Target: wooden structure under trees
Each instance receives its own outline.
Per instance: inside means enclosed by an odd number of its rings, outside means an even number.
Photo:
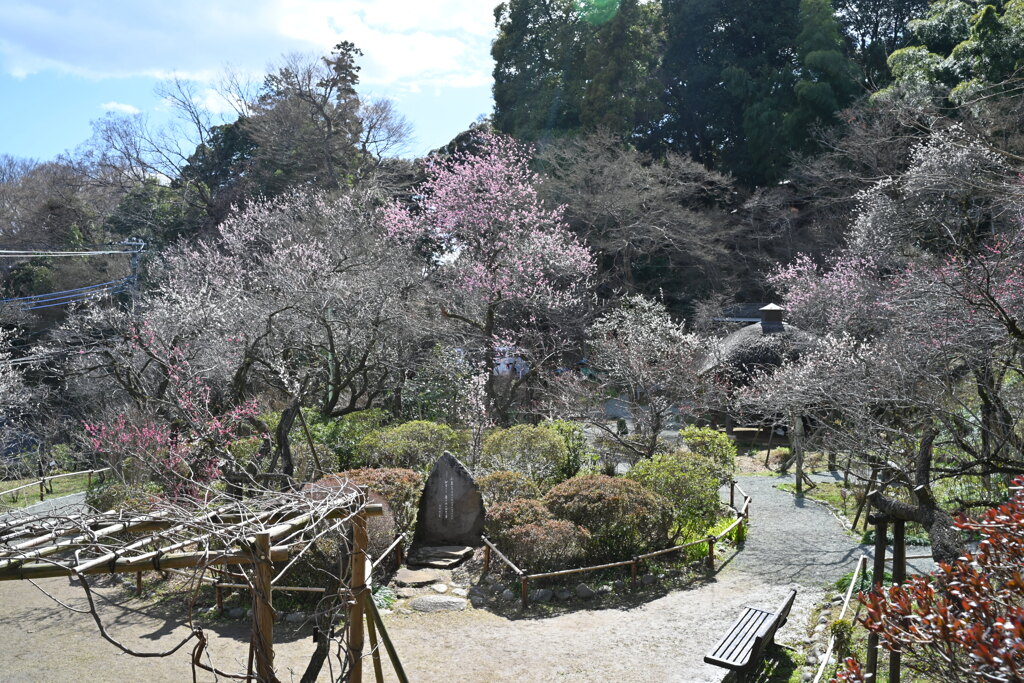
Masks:
[[[145,514],[116,512],[40,516],[12,515],[0,520],[0,581],[27,580],[65,576],[77,579],[85,592],[92,617],[104,638],[129,655],[148,657],[169,656],[195,638],[191,665],[227,679],[275,682],[272,596],[275,583],[319,540],[330,534],[345,539],[345,547],[338,554],[337,585],[329,587],[335,609],[329,613],[327,633],[316,633],[320,661],[308,680],[315,680],[328,650],[327,645],[342,612],[348,612],[344,627],[347,680],[362,681],[363,618],[375,618],[368,624],[377,678],[381,678],[376,636],[380,633],[401,681],[405,676],[370,597],[367,583],[368,569],[366,518],[383,514],[382,505],[366,503],[365,492],[355,486],[314,497],[295,492],[266,492],[263,496],[242,501],[224,499],[224,504],[208,503],[200,510],[170,505]],[[138,653],[109,637],[96,610],[87,576],[135,572],[141,579],[141,572],[188,569],[198,586],[207,573],[232,566],[252,593],[252,633],[247,672],[225,672],[205,662],[206,640],[201,628],[193,626],[191,635],[171,649],[160,653]]]

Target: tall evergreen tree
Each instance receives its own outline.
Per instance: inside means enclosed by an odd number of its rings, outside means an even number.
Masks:
[[[495,104],[494,123],[496,129],[524,140],[536,140],[578,129],[580,122],[580,104],[582,99],[586,39],[592,32],[591,25],[584,21],[577,0],[509,0],[497,6],[494,14],[499,33],[491,48],[495,64],[493,92]]]
[[[814,136],[810,133],[816,124],[831,124],[837,111],[851,102],[857,91],[853,63],[843,54],[843,40],[830,0],[801,0],[800,13],[801,30],[797,38],[797,48],[799,63],[799,78],[794,87],[796,100],[794,109],[786,116],[787,130],[794,150],[809,150],[814,148]]]
[[[581,125],[588,130],[600,128],[625,136],[635,133],[642,133],[660,116],[658,71],[664,45],[663,19],[658,3],[641,3],[637,0],[621,0],[614,14],[597,29],[587,48],[585,66],[587,82],[581,107]]]
[[[783,126],[784,113],[790,108],[796,58],[795,43],[800,29],[798,17],[799,0],[663,0],[668,43],[663,68],[665,81],[664,100],[667,112],[658,136],[664,145],[689,153],[707,165],[734,173],[747,183],[765,182],[778,176],[788,155]]]

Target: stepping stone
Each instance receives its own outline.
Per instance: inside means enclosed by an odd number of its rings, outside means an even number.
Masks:
[[[437,593],[442,594],[447,593],[448,589],[447,585],[442,583],[439,583],[431,585],[431,589]]]
[[[444,576],[440,572],[429,569],[423,569],[415,570],[403,567],[397,571],[394,579],[396,584],[400,586],[411,587],[415,587],[426,586],[444,581]]]
[[[408,606],[417,611],[427,613],[455,611],[463,611],[466,607],[467,601],[461,598],[445,595],[429,595],[413,599]]]
[[[407,564],[411,567],[429,567],[443,569],[454,568],[473,555],[474,549],[469,546],[421,546],[412,548],[408,556]]]

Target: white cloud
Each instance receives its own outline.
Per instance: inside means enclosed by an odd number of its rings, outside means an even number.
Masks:
[[[113,111],[133,115],[141,113],[141,110],[134,106],[129,104],[112,101],[101,104],[100,108],[105,111]]]
[[[325,54],[337,41],[350,40],[363,50],[361,80],[370,87],[409,91],[424,87],[474,87],[491,82],[490,42],[494,33],[491,0],[250,0],[244,3],[182,0],[172,3],[155,3],[132,0],[4,0],[4,20],[0,25],[0,68],[19,78],[43,71],[55,71],[93,78],[138,76],[165,77],[173,74],[210,83],[227,61],[243,72],[258,76],[283,53],[297,51]]]

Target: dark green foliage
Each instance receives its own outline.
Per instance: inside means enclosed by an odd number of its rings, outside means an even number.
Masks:
[[[203,202],[194,192],[192,187],[178,183],[167,186],[161,184],[154,179],[148,179],[133,188],[122,198],[113,214],[107,220],[104,227],[121,239],[140,238],[146,242],[148,248],[156,250],[183,236],[196,236],[196,232],[205,224],[206,216],[201,207]]]
[[[369,409],[356,412],[334,419],[326,419],[312,409],[302,409],[311,436],[316,444],[334,455],[339,469],[346,469],[367,464],[357,456],[358,445],[367,436],[373,432],[380,429],[388,422],[389,416],[383,409]]]
[[[577,475],[586,466],[593,464],[596,459],[596,455],[590,451],[585,433],[581,424],[576,422],[565,420],[552,420],[545,422],[542,426],[555,432],[562,438],[565,444],[565,455],[558,467],[556,477],[560,480],[568,479]]]
[[[747,183],[759,183],[777,178],[788,159],[782,123],[785,112],[790,108],[794,78],[794,48],[799,31],[798,0],[728,0],[664,0],[668,43],[664,60],[666,116],[658,136],[663,145],[688,153],[709,167],[732,172]]]
[[[835,113],[851,102],[857,91],[853,64],[843,53],[843,42],[830,0],[801,0],[800,9],[801,30],[796,41],[801,76],[793,88],[796,98],[795,107],[785,116],[793,150],[809,151],[814,148],[813,126],[833,124]]]
[[[588,546],[590,558],[596,562],[621,560],[646,551],[667,546],[672,539],[673,516],[671,504],[664,498],[648,490],[636,481],[600,475],[577,476],[553,487],[544,498],[548,508],[557,518],[566,519],[588,530],[591,536]]]
[[[596,22],[588,16],[590,23],[599,25],[586,46],[584,66],[587,82],[580,107],[580,125],[587,130],[602,129],[616,132],[626,137],[643,132],[661,113],[659,101],[660,81],[658,74],[664,39],[663,19],[657,3],[641,3],[636,0],[622,0],[608,3],[610,10],[603,13],[604,21]]]
[[[490,506],[516,499],[540,499],[541,493],[537,485],[528,477],[520,472],[506,471],[497,471],[484,476],[478,479],[477,483],[486,506]]]
[[[361,440],[356,448],[356,456],[360,461],[376,467],[391,467],[406,468],[423,472],[427,471],[446,450],[458,456],[462,450],[462,443],[456,433],[448,426],[426,421],[413,421],[370,433]]]
[[[526,140],[534,140],[575,130],[580,126],[580,103],[584,87],[583,70],[585,38],[593,32],[590,24],[584,21],[575,0],[510,0],[497,6],[494,12],[498,35],[492,46],[492,55],[495,62],[493,91],[495,103],[494,125],[498,130]]]
[[[480,465],[487,470],[509,470],[522,472],[539,484],[557,482],[560,478],[560,474],[568,469],[566,441],[558,431],[543,426],[517,425],[507,429],[496,430],[484,440]]]
[[[910,20],[922,16],[928,8],[929,0],[832,0],[846,41],[861,70],[861,80],[869,89],[886,85],[890,79],[886,58],[895,50],[905,47],[910,36],[907,25]]]
[[[519,138],[532,141],[564,136],[582,129],[607,128],[626,137],[646,128],[660,116],[658,71],[663,43],[662,21],[657,3],[642,3],[637,0],[508,0],[494,10],[499,34],[492,47],[494,68],[495,128]]]
[[[719,483],[723,473],[717,463],[709,458],[691,453],[677,452],[655,455],[651,458],[639,461],[629,472],[628,477],[640,483],[650,490],[662,496],[671,503],[674,515],[676,530],[683,538],[691,540],[701,537],[717,520],[721,505],[718,494]]]
[[[1019,92],[1009,80],[1016,78],[1024,62],[1024,5],[1018,0],[1003,3],[989,4],[963,0],[943,0],[932,3],[926,15],[909,23],[914,39],[911,46],[893,52],[887,61],[894,78],[893,86],[880,93],[879,97],[909,96],[924,104],[932,100],[942,103],[947,100],[955,104],[963,104],[978,99],[991,99],[995,94],[1015,95]]]

